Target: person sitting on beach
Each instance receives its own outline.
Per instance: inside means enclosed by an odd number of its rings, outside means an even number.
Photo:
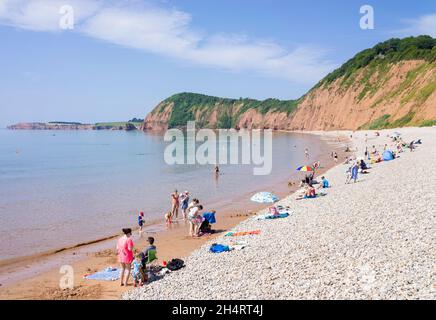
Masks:
[[[309,183],[308,190],[308,198],[312,198],[316,197],[316,189],[310,184]]]
[[[132,263],[132,275],[134,283],[134,287],[140,286],[144,286],[143,285],[145,281],[145,274],[143,270],[142,256],[140,253],[135,255],[135,259]]]
[[[368,169],[368,167],[364,160],[362,158],[360,161],[360,169],[363,171]]]
[[[149,244],[142,252],[142,263],[144,267],[145,267],[148,262],[149,258],[149,252],[152,251],[156,251],[157,249],[155,245],[154,246],[155,239],[152,237],[148,237],[147,241]]]
[[[414,141],[411,141],[409,145],[409,148],[411,152],[413,152],[415,147],[414,146]]]
[[[322,189],[328,188],[330,187],[329,182],[325,177],[326,176],[322,176],[321,179],[321,183],[319,187],[318,187],[319,189],[324,188]]]
[[[124,235],[118,239],[117,246],[118,257],[121,268],[120,279],[120,286],[127,286],[131,268],[131,264],[133,260],[133,256],[134,244],[131,238],[132,234],[132,230],[129,228],[122,229]],[[127,269],[127,276],[124,283],[124,276]]]
[[[397,152],[399,153],[403,152],[403,149],[402,144],[403,143],[399,142],[397,144]]]

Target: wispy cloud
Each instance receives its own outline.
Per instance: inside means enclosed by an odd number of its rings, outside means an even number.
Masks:
[[[407,27],[395,32],[404,35],[429,35],[436,38],[436,13],[433,14],[423,15],[416,19],[410,19],[404,21]]]
[[[249,38],[247,35],[235,34],[207,34],[196,30],[192,27],[191,14],[172,8],[153,5],[138,1],[58,0],[0,0],[0,23],[20,28],[37,31],[60,32],[59,23],[59,8],[67,2],[73,7],[76,21],[75,31],[93,38],[123,46],[174,58],[194,64],[236,72],[245,71],[254,72],[274,77],[284,78],[292,82],[310,84],[320,79],[337,65],[326,59],[326,52],[319,48],[303,45],[288,49],[275,42]]]

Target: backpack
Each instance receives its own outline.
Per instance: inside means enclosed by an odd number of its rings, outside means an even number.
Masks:
[[[169,270],[174,271],[178,270],[184,267],[184,261],[180,259],[172,259],[169,263],[168,261],[167,267]]]

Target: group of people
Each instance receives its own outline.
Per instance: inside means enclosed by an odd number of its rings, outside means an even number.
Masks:
[[[317,189],[325,189],[330,187],[330,183],[329,182],[324,175],[323,177],[322,175],[320,183],[313,179],[315,178],[314,177],[314,172],[312,172],[304,177],[306,178],[300,181],[300,191],[297,197],[297,200],[317,197],[317,192],[316,187],[315,189],[314,184],[319,184],[318,188]]]
[[[203,214],[203,205],[201,205],[199,199],[195,198],[189,203],[190,195],[188,191],[179,194],[176,189],[171,195],[171,199],[172,207],[171,211],[165,214],[165,221],[167,225],[174,223],[174,216],[177,221],[180,208],[183,215],[183,220],[189,222],[189,237],[199,237],[202,233],[210,231],[210,228],[204,227],[208,222],[204,215],[210,214],[215,215],[216,211],[213,211]]]
[[[156,253],[157,247],[154,245],[155,239],[149,236],[147,240],[149,245],[139,252],[135,247],[132,237],[132,229],[126,228],[122,230],[123,236],[118,239],[116,249],[121,268],[120,277],[120,286],[127,286],[131,274],[132,275],[134,286],[142,286],[147,280],[147,265],[156,259]]]
[[[178,218],[179,212],[181,208],[181,210],[183,215],[183,219],[186,220],[189,207],[189,205],[190,195],[188,191],[183,192],[180,195],[176,189],[171,195],[171,211],[165,215],[165,221],[168,223],[173,223],[175,218],[176,221]]]

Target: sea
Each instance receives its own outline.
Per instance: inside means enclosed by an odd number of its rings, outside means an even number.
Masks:
[[[288,182],[303,179],[305,174],[296,171],[297,166],[309,164],[316,160],[328,157],[333,145],[315,135],[274,131],[272,139],[272,171],[266,175],[253,175],[253,168],[259,166],[251,164],[234,164],[220,165],[220,176],[214,175],[214,164],[168,164],[164,157],[171,143],[165,140],[163,135],[133,131],[54,131],[12,130],[0,129],[0,261],[37,254],[96,240],[119,233],[122,227],[136,227],[138,213],[143,210],[147,222],[163,220],[163,215],[171,209],[170,194],[176,189],[180,192],[188,190],[192,196],[199,199],[206,210],[217,210],[217,218],[223,210],[249,210],[253,205],[249,198],[258,191],[268,191],[283,196],[287,193]],[[310,159],[305,156],[306,147],[309,151]]]

